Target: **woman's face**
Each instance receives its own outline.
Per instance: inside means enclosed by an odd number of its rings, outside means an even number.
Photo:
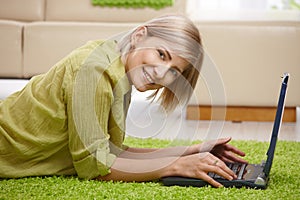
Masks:
[[[145,36],[147,37],[138,38],[134,45],[135,49],[128,54],[125,65],[126,72],[130,82],[141,92],[145,91],[150,90],[158,89],[162,87],[167,86],[172,83],[175,79],[179,77],[186,68],[188,66],[188,62],[184,59],[171,53],[166,47],[163,40],[153,37],[149,37]]]

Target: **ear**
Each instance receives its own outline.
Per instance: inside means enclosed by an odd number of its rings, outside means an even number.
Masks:
[[[142,26],[138,28],[131,36],[131,47],[135,47],[137,44],[145,39],[147,35],[147,28],[144,26]]]

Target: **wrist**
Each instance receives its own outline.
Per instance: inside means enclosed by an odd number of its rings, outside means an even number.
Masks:
[[[190,151],[189,149],[190,154],[189,155],[195,154],[200,152],[200,144],[195,144],[190,146]]]
[[[161,172],[162,172],[160,176],[162,179],[162,177],[175,176],[179,175],[179,170],[180,172],[178,162],[180,162],[180,159],[182,159],[182,157],[177,158],[173,157],[175,158],[169,158],[172,160],[170,164],[164,168]]]

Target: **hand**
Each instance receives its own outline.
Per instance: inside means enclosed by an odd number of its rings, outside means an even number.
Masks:
[[[229,180],[236,178],[236,176],[231,169],[228,168],[224,162],[212,154],[208,152],[203,153],[195,154],[194,154],[182,157],[181,157],[174,163],[175,175],[184,176],[182,177],[198,178],[203,180],[215,187],[220,187],[223,185],[218,182],[209,176],[208,177],[208,172],[212,172],[217,174]]]
[[[238,156],[245,156],[245,153],[240,150],[237,148],[227,143],[231,140],[230,136],[229,138],[224,138],[210,141],[202,143],[199,152],[209,152],[211,153],[220,159],[225,162],[233,162],[246,163],[248,162]]]

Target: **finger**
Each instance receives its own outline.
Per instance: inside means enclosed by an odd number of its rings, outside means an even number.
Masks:
[[[224,154],[223,154],[221,159],[225,161],[226,162],[235,162],[244,163],[248,163],[247,161],[233,154],[228,152],[224,152]]]
[[[223,138],[219,139],[220,143],[218,144],[225,144],[231,141],[232,138],[230,137],[226,137],[228,138]]]
[[[229,144],[228,143],[225,147],[225,149],[234,153],[240,156],[245,156],[246,155],[245,152],[244,152],[237,148]]]
[[[235,178],[236,178],[236,174],[229,168],[228,167],[224,162],[221,161],[219,162],[214,166],[217,167],[213,170],[215,170],[214,173],[216,173],[221,176],[229,180],[231,180]]]
[[[230,152],[223,152],[223,154],[218,154],[214,156],[218,157],[221,160],[226,163],[230,163],[237,162],[247,163],[248,162],[240,158],[235,156]]]
[[[226,179],[231,180],[235,178],[237,178],[234,172],[229,168],[228,167],[223,161],[217,158],[213,161],[212,160],[208,166],[208,169],[206,169],[210,172],[213,172],[225,178]]]
[[[236,176],[233,171],[229,168],[228,167],[221,159],[217,157],[212,154],[208,153],[205,153],[206,161],[203,161],[207,163],[207,167],[209,168],[205,169],[209,172],[213,172],[218,174],[223,177],[230,180],[234,178],[236,178]]]
[[[221,176],[225,178],[226,179],[231,180],[235,178],[236,178],[236,176],[232,170],[228,168],[226,164],[221,160],[213,155],[209,153],[205,153],[205,161],[203,160],[205,164],[203,170],[203,172],[207,172],[205,173],[201,173],[202,175],[200,178],[204,180],[210,184],[215,187],[222,187],[223,185],[212,178],[206,173],[211,172],[212,172]]]
[[[211,140],[206,142],[204,142],[200,145],[199,152],[209,152],[216,146],[223,145],[227,143],[231,140],[231,137],[227,137],[229,138],[223,138],[215,140]]]
[[[225,156],[221,155],[217,155],[219,156],[217,157],[225,163],[230,163],[234,162],[234,161],[230,159]]]
[[[222,138],[215,140],[211,141],[212,146],[224,145],[224,144],[228,143],[231,139],[231,137],[226,137],[228,138]]]
[[[205,181],[214,187],[218,188],[223,186],[223,185],[212,178],[206,174],[202,174],[204,175],[200,178]]]

